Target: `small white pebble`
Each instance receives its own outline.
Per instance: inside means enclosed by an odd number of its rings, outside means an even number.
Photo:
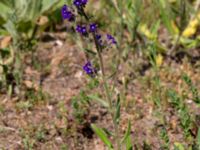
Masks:
[[[52,111],[53,110],[53,106],[52,105],[48,105],[47,107],[49,111]]]
[[[190,99],[186,101],[188,104],[194,103],[192,102],[194,101]]]
[[[63,44],[64,43],[60,40],[56,40],[54,44],[59,47],[61,47]]]
[[[55,139],[58,143],[62,143],[63,141],[61,137],[56,137]]]
[[[79,78],[79,79],[83,76],[83,72],[81,71],[77,71],[75,74],[75,78]]]

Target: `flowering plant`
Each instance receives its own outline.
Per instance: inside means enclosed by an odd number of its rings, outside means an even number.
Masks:
[[[91,38],[91,39],[94,43],[98,57],[100,69],[100,71],[92,65],[92,61],[88,58],[86,53],[87,62],[83,65],[83,70],[84,70],[86,74],[93,78],[98,77],[96,76],[101,76],[103,81],[102,81],[104,89],[106,96],[106,100],[103,104],[107,103],[108,109],[112,117],[114,129],[115,134],[114,135],[116,149],[120,150],[121,148],[121,144],[127,140],[131,141],[130,140],[130,122],[129,125],[129,129],[126,134],[123,140],[120,143],[118,127],[120,115],[120,99],[118,94],[118,98],[117,102],[114,102],[112,96],[105,72],[104,63],[102,53],[104,49],[109,48],[113,46],[117,46],[117,42],[116,40],[112,35],[108,34],[101,34],[99,31],[98,24],[93,22],[91,22],[91,19],[85,11],[85,8],[88,1],[86,0],[73,0],[73,5],[71,6],[64,5],[61,10],[63,20],[67,20],[69,22],[73,23],[73,27],[76,32],[80,34],[83,38]],[[94,131],[109,148],[109,149],[113,149],[114,147],[107,137],[106,133],[101,129],[96,126],[97,125],[92,124],[92,128]],[[79,22],[78,20],[78,16],[82,16],[85,20],[86,23],[83,23],[83,21]]]

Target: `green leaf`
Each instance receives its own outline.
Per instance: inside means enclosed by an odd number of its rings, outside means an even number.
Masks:
[[[131,124],[129,119],[127,131],[126,132],[121,142],[121,143],[125,143],[128,139],[130,135],[131,129]]]
[[[14,40],[18,37],[20,37],[16,35],[23,35],[23,37],[27,37],[28,38],[32,37],[33,30],[36,24],[37,23],[35,23],[39,16],[43,14],[43,13],[47,11],[52,13],[52,11],[49,11],[51,8],[55,8],[59,7],[55,4],[57,3],[61,4],[61,2],[65,3],[64,2],[63,0],[57,1],[59,0],[40,0],[42,1],[36,0],[1,0],[0,5],[1,12],[0,15],[0,25],[3,24],[7,31],[13,36]],[[25,33],[23,34],[20,33]]]
[[[155,36],[153,37],[157,37],[157,33],[160,26],[160,20],[159,20],[155,22],[151,28],[151,33]]]
[[[172,20],[168,4],[168,1],[164,0],[157,0],[157,3],[160,9],[161,17],[162,20],[164,24],[168,30],[171,34],[174,34],[175,32],[172,26],[171,22]]]
[[[18,36],[17,32],[16,27],[12,21],[8,20],[6,24],[4,24],[4,26],[6,29],[15,40],[16,38],[17,40]]]
[[[117,97],[116,109],[114,119],[115,123],[119,124],[120,114],[120,98],[119,94],[117,95],[118,99]]]
[[[11,8],[14,6],[14,1],[16,0],[1,0],[1,4],[2,3],[7,6]]]
[[[131,134],[130,136],[131,128],[131,124],[129,119],[128,126],[127,130],[121,142],[121,144],[126,144],[126,150],[132,150],[133,148],[131,141]]]
[[[132,150],[133,148],[131,141],[131,139],[130,134],[127,138],[126,143],[126,150]]]
[[[113,149],[113,146],[107,137],[106,133],[100,128],[99,128],[94,124],[91,125],[91,126],[93,130],[104,143],[104,144],[108,146],[109,149]]]
[[[180,143],[176,142],[174,145],[174,150],[185,150],[183,145]]]
[[[35,21],[42,13],[41,9],[42,7],[42,2],[40,1],[36,1],[32,0],[28,3],[27,4],[27,9],[29,10],[26,11],[26,15],[25,15],[27,19],[27,21],[32,20],[32,22],[36,22]]]
[[[93,100],[94,100],[98,102],[105,107],[109,107],[109,104],[104,100],[100,98],[98,97],[100,96],[94,95],[89,95],[87,96]]]
[[[3,58],[4,58],[10,55],[10,50],[7,48],[2,48],[4,49],[0,49],[0,53],[2,57]]]
[[[42,6],[41,11],[42,13],[47,11],[48,10],[58,2],[57,0],[42,0]]]
[[[102,128],[102,129],[106,134],[106,135],[110,136],[114,136],[114,134],[112,132],[105,128]]]
[[[0,3],[0,11],[1,9],[0,17],[2,17],[5,21],[7,18],[8,14],[11,10],[11,8],[10,8],[1,2]]]

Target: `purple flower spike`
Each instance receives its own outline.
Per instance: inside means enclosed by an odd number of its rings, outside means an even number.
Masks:
[[[76,31],[82,34],[83,35],[87,35],[87,30],[86,26],[77,25],[76,27]]]
[[[96,34],[96,38],[99,45],[102,46],[103,46],[103,42],[101,38],[102,36],[100,34]]]
[[[79,25],[76,26],[76,31],[80,33],[81,33],[81,26]]]
[[[63,5],[62,10],[61,8],[61,12],[63,19],[67,19],[67,14],[66,16],[67,12],[67,5]]]
[[[65,21],[66,18],[68,21],[74,21],[75,19],[75,18],[74,14],[70,11],[68,9],[67,5],[63,5],[62,9],[61,10],[62,17]]]
[[[109,34],[107,34],[107,39],[109,43],[111,41],[112,44],[117,44],[117,42],[114,37]]]
[[[80,5],[81,7],[82,2],[81,4],[80,0],[74,0],[74,2],[73,2],[75,6],[79,7]]]
[[[82,34],[85,35],[87,34],[87,31],[86,26],[82,26],[81,31]]]
[[[73,3],[76,7],[81,7],[86,5],[87,4],[87,0],[74,0]]]
[[[95,32],[97,29],[97,24],[93,23],[91,24],[90,25],[90,32]]]
[[[92,66],[91,62],[89,60],[83,67],[83,69],[89,76],[94,77],[96,71],[95,70]]]
[[[86,5],[88,0],[81,0],[82,4],[85,5]]]
[[[112,39],[112,44],[117,44],[117,41],[114,39]]]

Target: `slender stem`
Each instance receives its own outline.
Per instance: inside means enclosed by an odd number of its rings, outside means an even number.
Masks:
[[[103,85],[106,93],[106,97],[109,104],[109,110],[111,114],[113,123],[114,125],[115,135],[115,139],[117,143],[117,149],[119,150],[121,149],[120,146],[119,134],[118,125],[115,120],[114,117],[115,119],[115,111],[112,104],[112,100],[109,88],[107,83],[105,71],[103,60],[103,58],[101,54],[102,50],[102,49],[98,42],[96,37],[96,33],[94,32],[92,33],[93,37],[93,41],[94,40],[97,52],[100,64],[100,68],[102,72]],[[81,9],[83,15],[88,22],[89,20],[89,18],[84,11],[84,9]]]
[[[115,133],[115,137],[117,144],[117,149],[120,150],[120,146],[119,137],[118,125],[114,119],[115,117],[115,112],[112,104],[112,100],[108,86],[106,79],[105,72],[104,64],[103,63],[103,59],[101,53],[101,47],[99,45],[97,39],[96,41],[95,33],[93,33],[93,36],[95,43],[98,55],[100,63],[100,67],[102,72],[103,83],[106,94],[107,99],[109,103],[110,112],[111,114],[114,126]]]
[[[115,112],[112,104],[112,100],[108,85],[106,79],[105,70],[103,62],[103,59],[101,53],[102,50],[98,43],[98,41],[97,41],[95,33],[93,33],[93,39],[94,37],[95,44],[97,51],[100,63],[100,67],[102,72],[103,83],[106,94],[107,99],[109,103],[109,107],[113,122],[114,126],[115,133],[115,137],[117,144],[117,149],[120,150],[121,148],[120,149],[119,134],[118,125],[115,120],[114,117],[115,119]]]
[[[100,46],[99,46],[98,42],[96,38],[96,35],[93,31],[93,37],[97,51],[98,57],[99,57],[101,72],[102,70],[102,75],[103,83],[105,90],[108,102],[109,102],[109,107],[112,108],[112,101],[108,86],[106,80],[105,70],[103,62],[103,57],[102,59],[101,51],[102,51]]]

